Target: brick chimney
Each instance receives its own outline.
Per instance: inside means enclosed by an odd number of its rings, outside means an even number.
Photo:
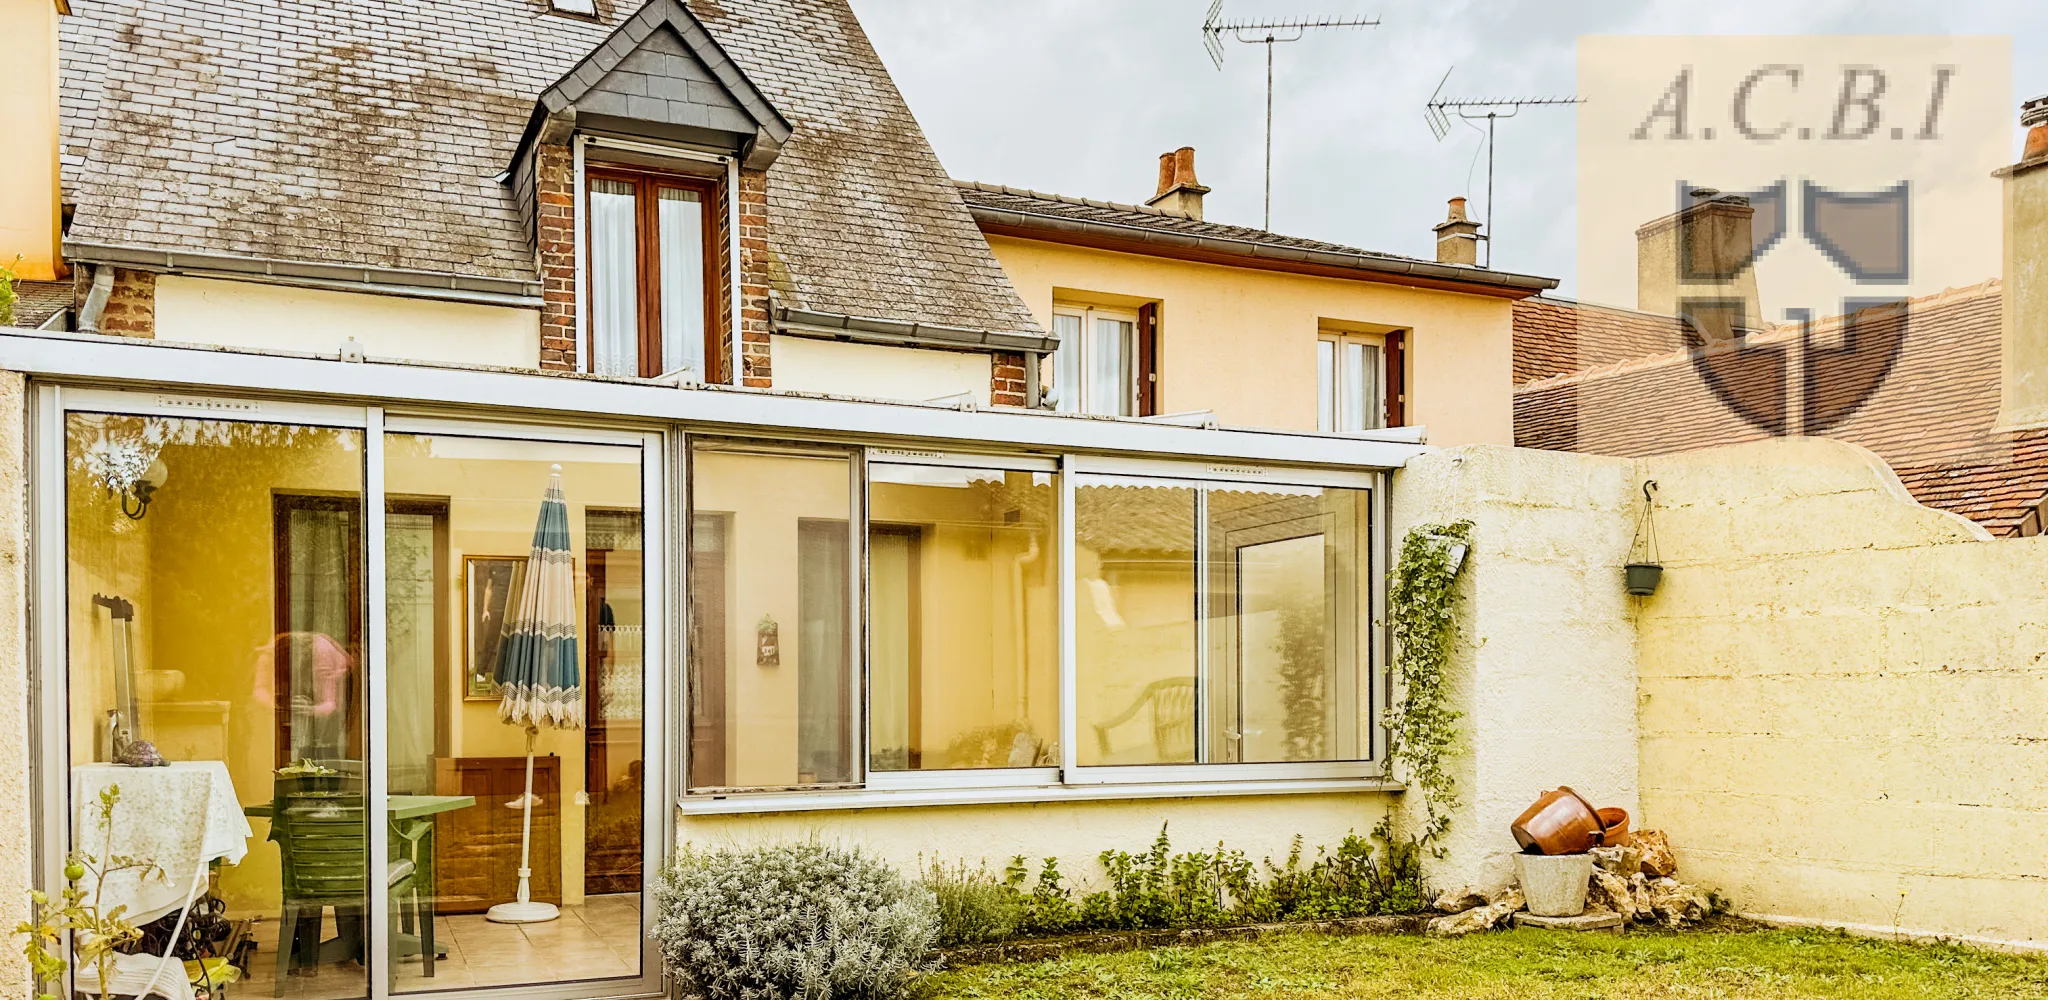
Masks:
[[[1432,227],[1436,235],[1436,259],[1439,263],[1478,265],[1479,224],[1470,220],[1467,214],[1467,198],[1455,197],[1448,200],[1448,214],[1446,220]]]
[[[2026,101],[2021,105],[2020,125],[2028,130],[2020,161],[1996,172],[2003,184],[2002,338],[2003,354],[2001,424],[2011,427],[2048,427],[2048,249],[2048,95]]]
[[[1637,229],[1638,310],[1664,315],[1689,315],[1702,324],[1710,340],[1731,336],[1739,329],[1758,329],[1763,320],[1752,261],[1755,208],[1746,197],[1700,187],[1686,193],[1682,210],[1646,223]],[[1711,303],[1712,316],[1703,316],[1704,303]]]
[[[1195,171],[1193,147],[1184,146],[1172,152],[1160,154],[1158,192],[1145,204],[1197,220],[1203,219],[1202,197],[1212,189],[1197,182]]]

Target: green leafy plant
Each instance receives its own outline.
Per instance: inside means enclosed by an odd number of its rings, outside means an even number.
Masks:
[[[933,894],[938,908],[939,928],[938,943],[942,946],[968,945],[1003,940],[1015,935],[1027,909],[1027,897],[982,865],[936,862],[920,866],[921,881]]]
[[[1473,523],[1467,519],[1447,525],[1422,525],[1410,530],[1404,539],[1390,592],[1391,632],[1396,645],[1395,668],[1402,693],[1388,717],[1389,759],[1403,766],[1412,793],[1418,793],[1423,807],[1421,830],[1408,838],[1416,847],[1431,849],[1434,856],[1442,856],[1441,840],[1460,801],[1450,763],[1459,735],[1460,713],[1450,706],[1447,676],[1455,630],[1456,549],[1470,551]],[[1390,845],[1394,843],[1391,821],[1383,821],[1376,833]]]
[[[25,938],[23,950],[38,989],[60,980],[69,965],[63,955],[64,935],[70,932],[76,960],[93,968],[95,984],[109,982],[117,950],[140,939],[140,931],[125,919],[126,904],[102,910],[105,879],[120,873],[135,872],[138,878],[165,877],[162,868],[152,860],[111,854],[113,817],[121,795],[118,784],[102,789],[97,804],[96,822],[103,835],[103,853],[95,855],[75,850],[67,855],[63,872],[66,883],[56,904],[41,890],[30,891],[31,918],[18,924],[14,932]],[[93,887],[90,894],[79,885],[90,876]],[[49,993],[39,993],[38,1000],[56,1000]]]
[[[0,326],[12,326],[15,321],[15,312],[18,296],[14,284],[18,279],[18,268],[22,257],[18,255],[6,265],[0,265]]]
[[[939,910],[931,892],[860,849],[811,841],[752,848],[699,852],[687,850],[655,882],[654,900],[658,915],[654,933],[668,971],[686,991],[711,1000],[770,1000],[774,998],[843,998],[847,1000],[885,1000],[903,995],[915,976],[929,968],[929,954],[939,935]]]
[[[1023,889],[1029,873],[1024,855],[1016,855],[1005,870],[1005,886],[1020,896],[1024,907],[1017,929],[1024,934],[1045,935],[1066,933],[1080,926],[1080,913],[1072,898],[1072,891],[1065,883],[1056,858],[1048,857],[1044,859],[1036,880],[1028,892]]]

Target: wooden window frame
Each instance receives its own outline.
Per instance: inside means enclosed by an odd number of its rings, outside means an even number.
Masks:
[[[717,180],[684,174],[624,168],[608,164],[585,169],[585,199],[589,197],[592,184],[601,180],[635,185],[635,221],[638,376],[649,379],[664,374],[660,273],[659,192],[663,187],[696,192],[703,207],[702,249],[704,304],[703,382],[716,381],[721,351],[719,225],[717,212],[722,184]],[[586,217],[581,228],[587,246],[591,244],[590,220]],[[588,370],[595,351],[583,366]]]

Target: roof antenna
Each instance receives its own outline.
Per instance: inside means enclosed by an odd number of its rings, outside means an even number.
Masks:
[[[1273,82],[1273,47],[1275,43],[1299,41],[1308,30],[1379,26],[1378,17],[1311,18],[1277,21],[1240,21],[1224,22],[1219,20],[1225,0],[1213,0],[1202,27],[1205,48],[1217,69],[1222,70],[1224,57],[1223,34],[1229,31],[1237,42],[1264,45],[1266,50],[1265,179],[1263,228],[1270,231]]]
[[[1488,169],[1484,229],[1479,238],[1485,241],[1486,251],[1485,267],[1491,267],[1491,250],[1495,225],[1493,220],[1494,198],[1494,148],[1495,126],[1498,119],[1515,117],[1523,108],[1583,104],[1585,99],[1575,96],[1516,98],[1448,99],[1440,96],[1453,67],[1447,70],[1425,107],[1425,118],[1436,139],[1441,142],[1451,130],[1449,114],[1453,112],[1468,122],[1484,118]]]

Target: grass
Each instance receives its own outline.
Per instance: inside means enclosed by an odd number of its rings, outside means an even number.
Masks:
[[[1858,1000],[1930,1000],[1940,998],[2048,998],[2048,960],[1998,954],[1954,946],[1893,943],[1822,931],[1776,931],[1729,923],[1679,935],[1636,931],[1624,936],[1521,930],[1446,940],[1412,937],[1339,937],[1303,933],[1144,952],[1076,956],[1032,964],[979,966],[937,974],[921,985],[919,999],[996,998],[1003,1000],[1192,1000],[1196,998],[1411,998],[1417,1000],[1777,1000],[1781,998],[1854,998]]]

